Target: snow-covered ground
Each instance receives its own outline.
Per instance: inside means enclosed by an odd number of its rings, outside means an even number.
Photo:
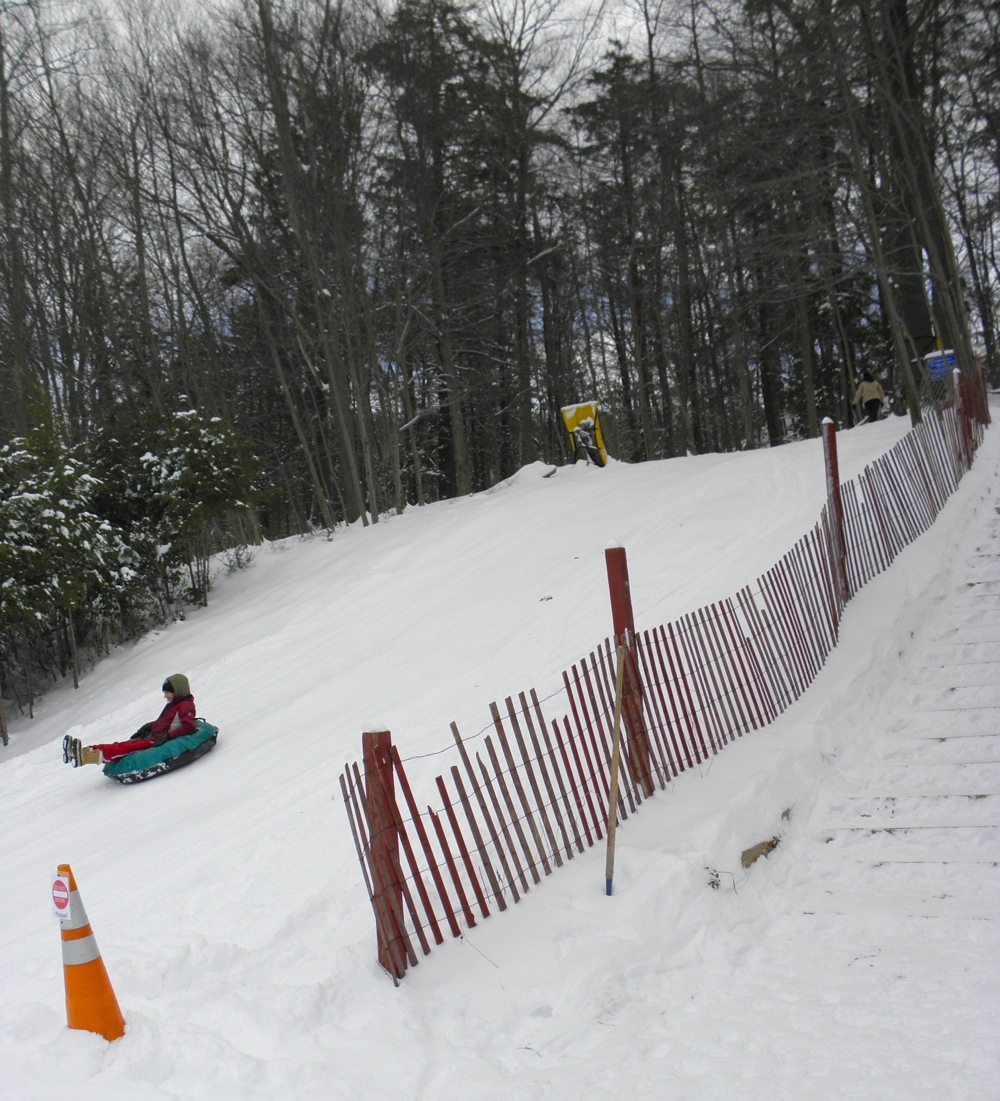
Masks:
[[[614,897],[605,897],[603,850],[580,855],[509,910],[432,952],[396,989],[375,964],[373,924],[336,780],[343,763],[358,757],[363,729],[390,728],[418,789],[450,762],[450,720],[470,736],[489,722],[488,702],[534,686],[542,697],[557,687],[559,673],[611,632],[603,549],[614,542],[627,547],[637,626],[650,627],[732,592],[771,565],[817,518],[825,493],[821,443],[603,469],[530,467],[491,492],[407,512],[373,527],[261,548],[251,569],[219,578],[211,606],[105,660],[74,690],[53,690],[0,753],[0,1097],[4,1101],[329,1101],[630,1098],[675,1101],[991,1100],[1000,1097],[1000,810],[1000,434],[991,429],[971,471],[932,529],[852,601],[842,625],[842,641],[811,690],[771,728],[745,736],[700,771],[677,778],[618,831]],[[161,681],[173,671],[189,674],[201,714],[221,728],[218,749],[191,767],[143,785],[125,786],[61,763],[59,743],[67,730],[89,742],[126,734],[159,711]],[[71,863],[128,1026],[117,1042],[65,1028],[59,924],[51,915],[50,879],[58,863]],[[840,434],[841,476],[848,478],[907,430],[896,418]],[[782,842],[745,872],[740,851],[775,834]]]

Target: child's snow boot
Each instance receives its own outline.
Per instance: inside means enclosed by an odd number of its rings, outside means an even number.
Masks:
[[[76,746],[77,765],[97,764],[101,765],[105,763],[101,751],[95,747],[83,746],[77,741]]]
[[[64,762],[71,764],[75,767],[79,767],[85,764],[103,764],[104,762],[100,751],[96,748],[83,746],[80,740],[67,735],[63,742],[63,756]]]

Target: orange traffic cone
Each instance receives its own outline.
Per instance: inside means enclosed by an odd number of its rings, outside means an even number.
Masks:
[[[121,1037],[125,1030],[125,1022],[105,967],[69,864],[59,865],[59,875],[67,878],[70,890],[68,918],[61,922],[62,950],[68,1027],[96,1032],[111,1041]]]

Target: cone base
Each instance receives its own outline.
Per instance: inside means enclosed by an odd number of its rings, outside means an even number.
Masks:
[[[125,1033],[125,1022],[102,960],[98,959],[89,964],[75,965],[64,970],[66,997],[67,1023],[69,1028],[95,1032],[110,1041],[120,1038]]]

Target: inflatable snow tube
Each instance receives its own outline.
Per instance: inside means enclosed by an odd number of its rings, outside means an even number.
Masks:
[[[215,747],[219,729],[202,719],[196,719],[197,727],[194,733],[171,739],[159,746],[130,753],[106,764],[103,769],[105,775],[121,783],[135,783],[150,779],[189,764]]]

